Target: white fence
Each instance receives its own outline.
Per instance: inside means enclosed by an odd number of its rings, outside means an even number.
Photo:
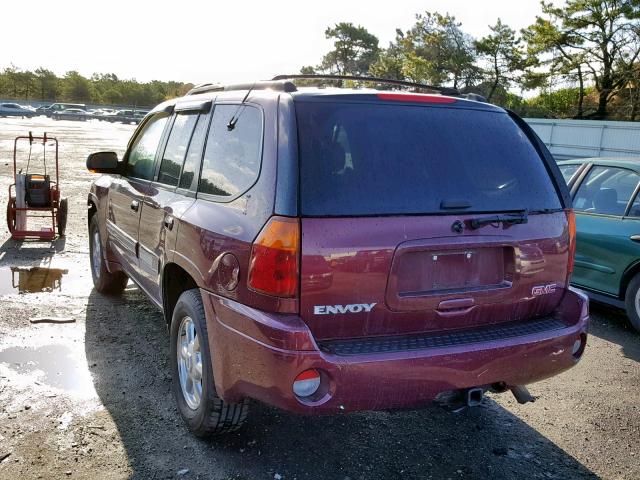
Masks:
[[[640,158],[640,122],[602,121],[578,120],[530,119],[525,119],[541,138],[557,160],[580,157],[625,157],[634,156]]]

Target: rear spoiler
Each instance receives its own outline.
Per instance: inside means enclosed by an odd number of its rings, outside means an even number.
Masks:
[[[549,174],[553,179],[555,188],[561,201],[563,208],[572,208],[572,200],[570,192],[553,156],[544,143],[535,132],[521,117],[511,110],[506,109],[508,114],[516,124],[520,127],[531,142],[538,153],[543,160],[546,168]]]

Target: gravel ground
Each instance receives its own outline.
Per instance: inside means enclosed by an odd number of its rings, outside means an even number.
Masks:
[[[640,479],[640,336],[630,328],[624,314],[594,305],[589,345],[581,364],[560,376],[529,386],[537,402],[519,406],[509,394],[488,396],[480,407],[456,413],[434,405],[418,411],[381,412],[319,417],[296,416],[254,403],[248,423],[238,434],[206,441],[196,439],[186,432],[171,397],[168,365],[168,337],[160,314],[133,285],[119,298],[106,298],[92,290],[88,264],[85,203],[91,176],[83,166],[88,152],[112,148],[121,154],[134,127],[96,122],[51,121],[42,117],[32,120],[0,119],[0,205],[5,206],[12,172],[12,137],[28,132],[56,134],[61,142],[62,194],[69,197],[70,209],[67,236],[54,242],[12,242],[3,223],[0,234],[0,478],[103,478],[318,479],[541,478],[545,479],[602,478]],[[13,267],[45,266],[60,279],[53,292],[18,294],[12,283]],[[29,317],[48,316],[74,318],[74,324],[30,324]]]

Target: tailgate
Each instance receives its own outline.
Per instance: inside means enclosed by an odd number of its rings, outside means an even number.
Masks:
[[[461,234],[452,233],[452,224],[458,220],[467,221],[471,217],[451,216],[417,216],[370,218],[302,218],[301,298],[301,316],[318,339],[405,334],[456,329],[518,320],[548,314],[558,305],[566,285],[569,236],[565,212],[558,213],[529,215],[529,223],[496,228],[490,225],[476,230],[465,229]]]

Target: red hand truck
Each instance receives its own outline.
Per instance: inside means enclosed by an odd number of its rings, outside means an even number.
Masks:
[[[28,136],[20,136],[15,139],[13,157],[14,183],[9,186],[9,201],[7,207],[7,225],[12,237],[16,239],[29,239],[52,240],[56,237],[56,233],[60,236],[64,235],[67,221],[68,201],[60,196],[58,149],[58,140],[54,137],[48,137],[46,133],[42,136],[33,136],[30,131]],[[43,171],[36,173],[29,173],[33,145],[42,143],[43,149]],[[17,169],[17,161],[18,144],[29,141],[29,154],[25,172]],[[46,154],[47,146],[55,146],[55,180],[48,174]],[[51,218],[51,226],[42,226],[38,229],[29,228],[29,220],[35,218]]]

